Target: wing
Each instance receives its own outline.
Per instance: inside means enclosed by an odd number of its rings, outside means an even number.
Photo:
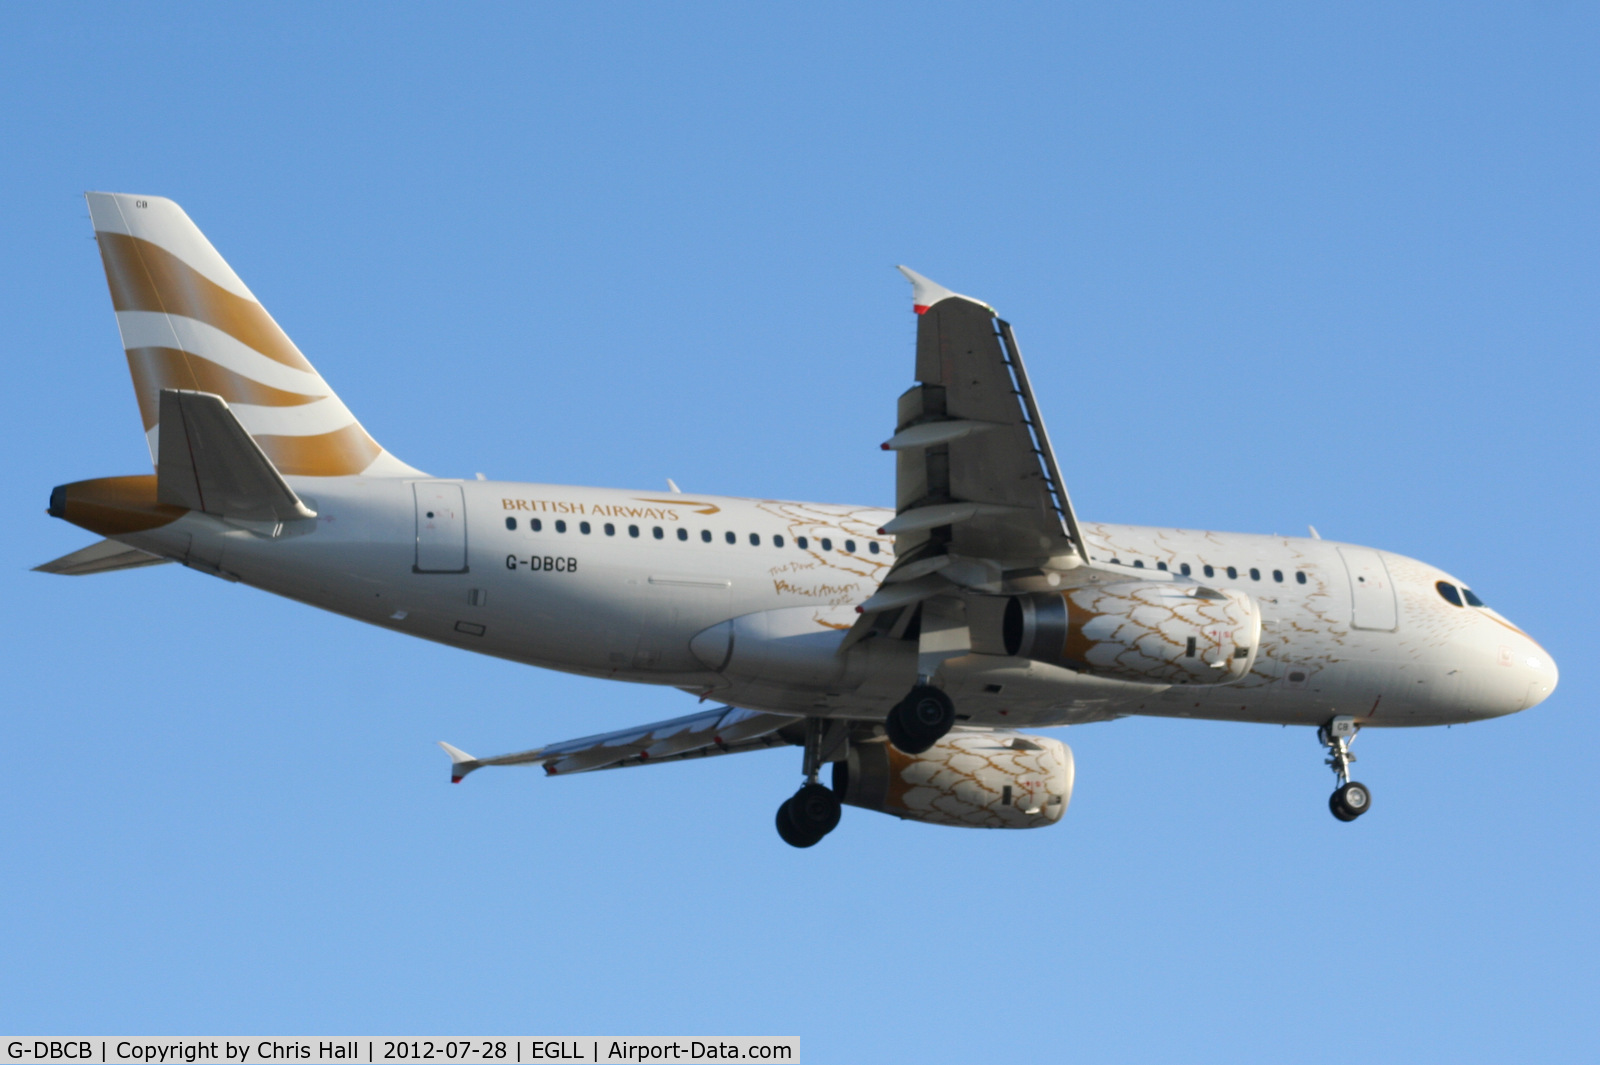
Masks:
[[[440,745],[451,756],[451,782],[457,782],[476,769],[486,766],[517,765],[541,765],[551,775],[736,753],[803,742],[804,720],[797,717],[725,707],[634,728],[557,743],[527,751],[480,759],[441,741]],[[801,740],[784,734],[790,726],[801,730]]]
[[[1008,568],[1042,564],[1053,557],[1077,554],[1085,563],[1088,558],[1010,327],[985,304],[954,293],[901,266],[913,286],[918,322],[915,386],[900,397],[896,435],[883,446],[897,453],[897,515],[885,528],[896,535],[896,556],[905,558],[933,542],[945,553],[1006,563]]]
[[[914,308],[918,315],[915,385],[899,398],[896,434],[882,446],[897,454],[896,515],[883,529],[895,536],[897,560],[877,592],[859,607],[863,615],[845,642],[846,647],[883,626],[900,635],[912,618],[901,609],[963,588],[999,593],[1009,574],[1074,569],[1090,561],[1010,326],[985,304],[955,293],[906,268],[899,269],[912,282]]]

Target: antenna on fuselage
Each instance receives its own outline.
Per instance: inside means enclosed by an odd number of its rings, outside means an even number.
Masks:
[[[1308,528],[1311,538],[1317,540],[1321,540],[1322,538],[1314,525],[1308,524]]]

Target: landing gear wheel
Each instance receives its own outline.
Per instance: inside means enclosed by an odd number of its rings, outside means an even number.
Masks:
[[[885,722],[885,729],[891,744],[906,754],[919,754],[929,749],[951,729],[955,720],[954,706],[948,695],[939,689],[928,686],[917,686],[891,711]]]
[[[780,805],[776,818],[776,827],[781,838],[792,846],[803,848],[813,846],[833,830],[839,823],[842,809],[839,799],[832,790],[818,783],[810,783],[805,785],[793,796]]]
[[[806,848],[815,845],[823,837],[819,836],[808,836],[800,833],[794,825],[790,817],[791,801],[787,799],[778,809],[775,821],[777,832],[785,843],[797,848]]]
[[[840,821],[842,810],[840,800],[832,790],[818,783],[808,783],[787,801],[788,813],[791,822],[800,834],[820,839],[836,828]]]
[[[1329,800],[1330,810],[1337,819],[1346,822],[1353,821],[1367,811],[1371,805],[1371,795],[1365,785],[1357,782],[1350,782],[1343,785],[1334,792]]]

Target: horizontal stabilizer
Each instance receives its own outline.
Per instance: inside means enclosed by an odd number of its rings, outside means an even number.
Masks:
[[[630,729],[591,736],[506,755],[478,759],[440,740],[439,744],[451,758],[451,782],[458,782],[467,774],[483,766],[542,765],[551,776],[592,770],[741,752],[792,743],[778,732],[801,721],[795,717],[720,706],[713,710]]]
[[[160,392],[160,425],[157,482],[157,501],[223,517],[247,521],[280,522],[316,517],[296,495],[221,397],[208,393],[165,389]]]
[[[34,571],[65,575],[84,575],[163,564],[171,560],[107,539],[33,568]]]

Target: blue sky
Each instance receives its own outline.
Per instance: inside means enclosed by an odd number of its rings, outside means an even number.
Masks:
[[[14,413],[0,429],[0,464],[12,506],[3,594],[11,768],[0,785],[1,1030],[69,1034],[801,1034],[807,1061],[1592,1061],[1596,1055],[1593,605],[1585,593],[1595,540],[1599,18],[1589,5],[812,5],[18,6],[0,43],[3,283]],[[1046,833],[962,833],[852,810],[823,846],[795,853],[774,837],[771,810],[797,783],[791,751],[555,781],[504,770],[451,789],[435,738],[490,753],[688,712],[683,695],[549,674],[414,642],[173,567],[71,580],[26,572],[90,538],[42,514],[52,484],[149,468],[81,191],[165,194],[181,202],[379,441],[435,475],[503,478],[868,503],[892,500],[892,463],[877,449],[910,376],[913,320],[897,261],[993,304],[1015,324],[1079,514],[1088,519],[1328,536],[1420,556],[1458,575],[1543,643],[1562,667],[1561,689],[1536,711],[1462,729],[1365,733],[1355,747],[1376,809],[1351,827],[1327,816],[1331,780],[1307,731],[1138,719],[1065,731],[1080,772],[1070,815]]]

